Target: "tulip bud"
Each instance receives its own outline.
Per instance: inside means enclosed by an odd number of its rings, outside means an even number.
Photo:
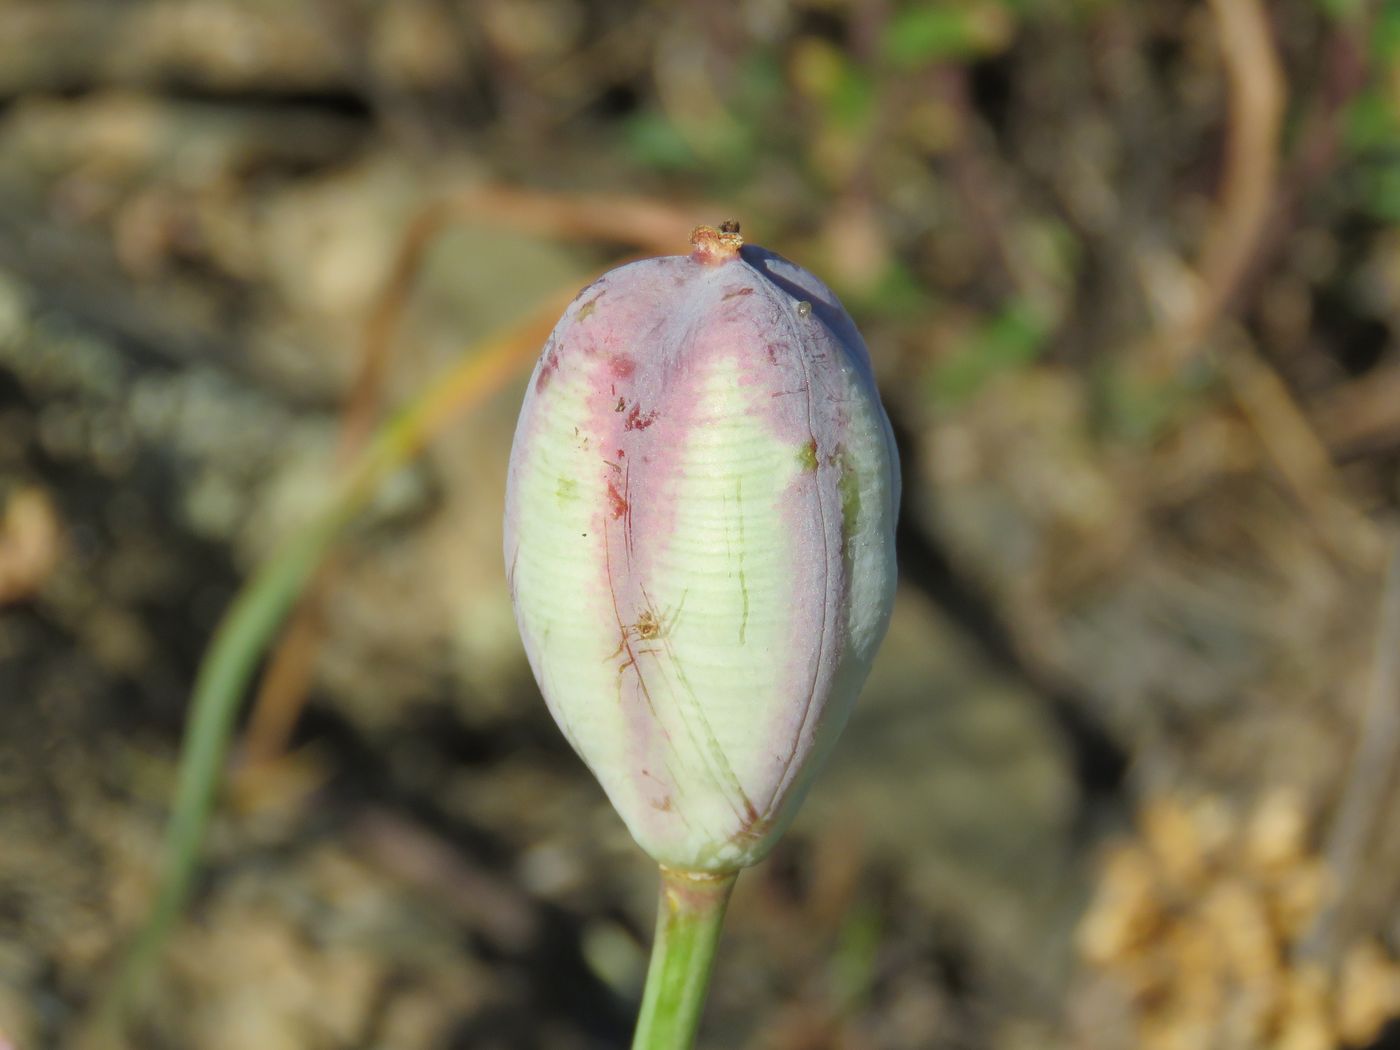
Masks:
[[[535,677],[557,723],[602,785],[638,843],[659,863],[684,871],[728,872],[761,860],[790,821],[815,771],[842,728],[888,624],[895,582],[894,532],[899,496],[897,454],[862,339],[831,291],[807,271],[762,248],[742,245],[735,224],[695,230],[691,255],[655,258],[613,269],[579,294],[550,336],[528,387],[511,454],[505,520],[505,556],[517,620]]]

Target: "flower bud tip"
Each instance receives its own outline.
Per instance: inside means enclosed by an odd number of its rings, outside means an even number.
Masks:
[[[691,259],[705,264],[716,265],[737,258],[739,251],[743,244],[739,223],[734,220],[725,220],[718,228],[706,225],[697,226],[690,235],[690,242],[693,247]]]

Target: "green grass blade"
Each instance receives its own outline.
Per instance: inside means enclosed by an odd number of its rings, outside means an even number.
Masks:
[[[212,808],[239,703],[260,659],[290,609],[353,510],[355,501],[343,499],[291,540],[261,567],[230,607],[199,670],[191,702],[191,715],[182,746],[174,806],[167,833],[166,849],[158,892],[148,919],[127,952],[99,1014],[105,1028],[115,1025],[155,962],[173,924],[185,906]]]
[[[499,389],[531,359],[567,299],[562,292],[547,299],[527,321],[482,346],[421,393],[409,406],[379,429],[328,506],[290,538],[257,570],[226,612],[198,672],[190,704],[191,712],[180,755],[176,790],[159,887],[148,918],[119,962],[117,973],[98,1004],[88,1036],[100,1047],[119,1032],[126,1014],[159,959],[161,950],[187,901],[222,772],[238,708],[262,656],[298,598],[343,531],[376,493],[381,480],[416,456],[426,442],[449,422]]]

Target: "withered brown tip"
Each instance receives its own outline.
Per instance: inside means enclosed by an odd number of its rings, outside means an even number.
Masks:
[[[739,231],[739,223],[735,220],[725,220],[718,228],[706,225],[696,227],[691,233],[690,242],[693,247],[691,257],[698,262],[715,265],[728,261],[736,257],[744,242]]]

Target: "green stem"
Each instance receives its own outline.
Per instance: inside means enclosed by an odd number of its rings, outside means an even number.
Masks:
[[[707,992],[715,952],[730,894],[737,879],[737,872],[718,875],[681,872],[662,866],[656,932],[643,1001],[633,1042],[633,1050],[689,1050],[692,1046]]]

